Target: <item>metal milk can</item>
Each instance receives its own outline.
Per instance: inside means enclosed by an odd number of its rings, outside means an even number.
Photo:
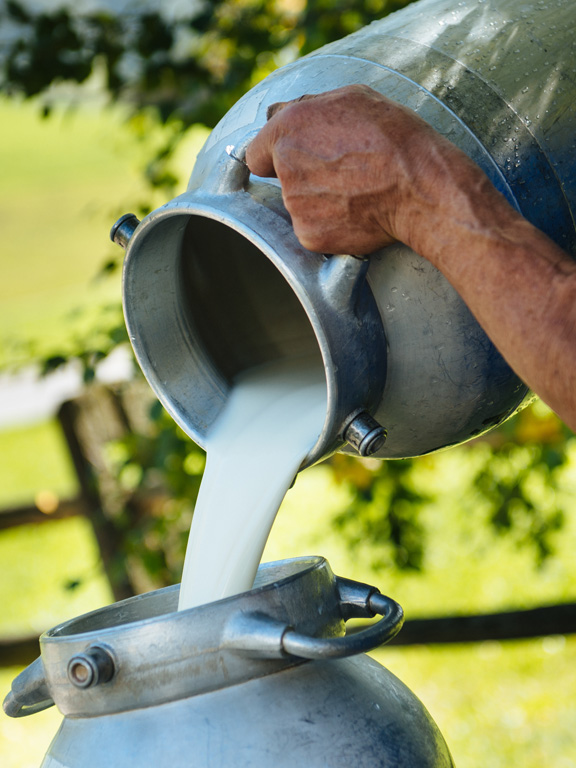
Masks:
[[[574,216],[576,189],[576,80],[574,61],[576,14],[572,0],[468,0],[423,0],[273,73],[243,97],[213,130],[197,159],[187,191],[138,222],[134,216],[126,215],[113,227],[112,238],[125,247],[124,300],[126,321],[138,361],[158,397],[185,431],[200,445],[224,405],[234,376],[243,369],[282,356],[312,354],[322,357],[330,401],[324,429],[303,466],[311,465],[335,450],[353,450],[382,459],[419,455],[468,440],[502,422],[524,404],[531,394],[506,364],[451,286],[432,265],[402,245],[388,247],[364,260],[348,255],[323,255],[307,252],[296,240],[276,182],[251,176],[242,160],[246,145],[265,121],[269,104],[354,83],[366,84],[410,108],[472,157],[518,210],[570,252],[576,254]]]
[[[401,607],[372,587],[333,576],[327,561],[319,557],[295,559],[261,565],[252,591],[178,613],[178,585],[129,599],[63,623],[41,636],[41,656],[15,680],[3,707],[9,716],[25,716],[55,704],[65,716],[42,764],[42,768],[160,768],[273,768],[300,766],[342,768],[449,768],[454,765],[441,735],[421,702],[397,678],[363,652],[391,639],[400,629],[403,619]],[[361,631],[343,636],[347,618],[381,616],[379,620]]]

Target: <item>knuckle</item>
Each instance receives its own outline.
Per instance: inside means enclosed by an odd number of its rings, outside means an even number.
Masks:
[[[295,224],[294,227],[295,233],[299,241],[307,250],[319,253],[330,252],[331,241],[322,231],[318,231],[316,228],[305,224],[301,225]]]

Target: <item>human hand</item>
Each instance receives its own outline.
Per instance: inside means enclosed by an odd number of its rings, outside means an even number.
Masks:
[[[403,242],[440,269],[456,289],[515,372],[572,427],[576,429],[576,364],[572,364],[576,331],[576,262],[517,212],[494,187],[483,172],[464,154],[414,113],[365,86],[357,85],[272,106],[270,119],[246,150],[246,161],[251,171],[260,176],[277,176],[281,181],[283,198],[299,240],[308,249],[322,253],[368,254],[395,241]]]
[[[439,205],[449,216],[449,204],[455,173],[459,182],[478,184],[480,169],[459,150],[413,112],[366,86],[354,85],[317,95],[304,95],[298,100],[271,105],[268,122],[247,148],[246,161],[251,171],[258,176],[279,178],[285,205],[291,216],[296,236],[305,247],[316,252],[366,254],[399,240],[418,249],[420,229],[436,225]]]

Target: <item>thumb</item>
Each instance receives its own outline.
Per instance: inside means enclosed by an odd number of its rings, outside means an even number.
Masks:
[[[255,138],[251,141],[246,150],[245,161],[250,171],[254,174],[261,177],[275,177],[276,173],[274,165],[273,154],[273,150],[276,139],[276,130],[270,128],[270,123],[267,123],[258,133]]]

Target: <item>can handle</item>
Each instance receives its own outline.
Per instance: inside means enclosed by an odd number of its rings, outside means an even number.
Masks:
[[[247,613],[233,614],[227,623],[222,639],[223,647],[251,658],[281,658],[289,655],[306,659],[331,659],[351,656],[371,650],[391,640],[401,629],[404,619],[403,611],[400,605],[390,598],[382,594],[374,587],[347,579],[336,577],[340,611],[342,617],[345,621],[351,618],[372,618],[376,615],[383,616],[379,621],[358,632],[336,638],[318,638],[298,632],[284,622],[260,613]]]
[[[22,717],[34,714],[54,705],[45,677],[44,669],[41,657],[40,656],[16,677],[12,683],[12,688],[5,698],[3,704],[5,714],[14,718]]]
[[[335,638],[319,638],[308,636],[289,628],[282,637],[282,646],[285,652],[305,659],[319,659],[342,658],[366,652],[386,643],[398,634],[402,627],[404,620],[403,610],[397,602],[379,592],[375,587],[343,578],[337,577],[337,581],[343,618],[371,618],[377,615],[383,616],[379,621],[358,632]]]

